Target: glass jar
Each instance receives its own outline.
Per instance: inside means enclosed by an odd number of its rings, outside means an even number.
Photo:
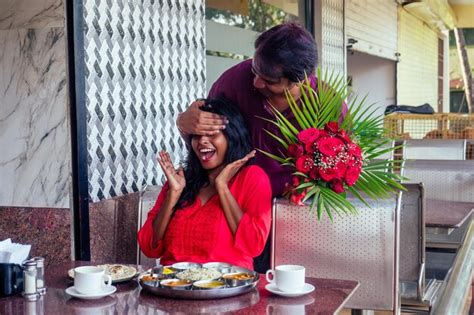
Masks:
[[[24,285],[23,295],[27,300],[32,301],[36,301],[38,297],[36,278],[37,278],[37,263],[33,260],[28,260],[23,263],[23,267]]]
[[[46,292],[45,280],[44,273],[44,263],[45,259],[42,257],[36,257],[32,259],[36,262],[37,266],[37,280],[36,278],[37,291],[40,295],[44,295]]]

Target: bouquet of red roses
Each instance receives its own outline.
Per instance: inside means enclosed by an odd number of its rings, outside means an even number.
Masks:
[[[265,154],[294,169],[292,180],[289,184],[287,193],[294,204],[303,205],[306,200],[312,197],[311,210],[316,207],[319,219],[324,211],[332,219],[332,212],[357,213],[356,209],[346,198],[346,190],[366,203],[363,195],[376,199],[385,197],[392,192],[404,188],[399,182],[401,178],[398,174],[386,171],[394,168],[400,161],[381,159],[379,156],[397,148],[383,146],[390,140],[385,137],[382,122],[383,117],[374,116],[370,106],[364,104],[365,99],[359,102],[354,97],[348,105],[348,112],[342,117],[341,112],[342,102],[346,97],[346,88],[340,77],[324,76],[318,70],[318,92],[314,91],[310,86],[308,81],[300,83],[301,101],[299,106],[289,93],[286,94],[289,105],[299,125],[295,126],[273,107],[276,120],[271,122],[278,126],[282,134],[278,135],[265,131],[283,145],[282,157],[261,151]]]

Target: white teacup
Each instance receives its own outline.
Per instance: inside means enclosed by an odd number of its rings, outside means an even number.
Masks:
[[[112,279],[110,275],[105,275],[105,271],[103,268],[92,266],[85,266],[81,267],[74,268],[74,286],[75,290],[82,294],[90,294],[102,292],[104,290],[104,286],[111,286],[112,282]],[[103,282],[106,281],[106,284]]]
[[[297,292],[302,290],[305,284],[305,267],[298,265],[280,265],[275,268],[275,270],[271,269],[266,272],[266,278],[268,282],[275,284],[278,289],[285,292]],[[272,275],[272,278],[270,279],[269,275]]]

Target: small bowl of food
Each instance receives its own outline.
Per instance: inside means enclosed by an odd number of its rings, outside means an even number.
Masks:
[[[181,263],[176,263],[171,266],[174,269],[178,271],[181,271],[189,269],[197,269],[202,267],[201,264],[192,262],[179,262]]]
[[[166,288],[180,290],[186,290],[190,289],[193,283],[192,281],[179,279],[165,279],[160,282],[161,287]]]
[[[149,286],[158,287],[160,282],[160,281],[164,279],[160,274],[152,274],[146,273],[139,277],[140,282],[143,283],[147,283],[145,284]]]
[[[154,267],[152,270],[154,274],[158,274],[159,275],[164,279],[176,278],[175,276],[177,272],[178,271],[170,266],[161,266],[159,267]]]
[[[207,290],[212,289],[220,289],[225,288],[226,285],[225,282],[217,280],[201,280],[193,283],[193,287],[197,289]]]
[[[232,265],[228,263],[220,262],[209,262],[202,265],[205,268],[212,269],[210,268],[215,269],[222,273],[230,273],[231,271]]]
[[[227,285],[231,287],[241,286],[249,284],[253,282],[255,278],[255,275],[250,273],[243,272],[239,272],[237,273],[228,273],[223,275],[222,277]]]

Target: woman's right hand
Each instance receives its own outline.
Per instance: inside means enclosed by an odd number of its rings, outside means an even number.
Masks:
[[[184,171],[182,167],[175,169],[172,163],[171,159],[169,155],[166,151],[160,151],[158,161],[161,167],[164,172],[168,182],[169,188],[169,193],[176,193],[177,197],[179,197],[184,189],[186,185],[186,179],[185,181]]]

